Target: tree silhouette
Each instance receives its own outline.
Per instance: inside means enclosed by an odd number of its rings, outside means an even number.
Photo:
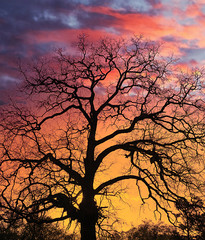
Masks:
[[[145,221],[137,227],[129,230],[126,235],[128,236],[128,240],[181,240],[185,239],[181,236],[180,235],[175,227],[171,225],[172,226],[164,224],[161,222],[159,222],[155,224],[153,222],[149,221]]]
[[[42,223],[43,224],[33,223],[28,223],[24,225],[21,231],[20,239],[23,240],[71,240],[78,239],[73,236],[75,235],[66,235],[63,229],[59,228],[59,226],[55,226],[54,224]]]
[[[0,225],[0,239],[3,240],[20,240],[19,234],[17,230],[14,228],[10,229],[12,228],[5,228],[4,225]]]
[[[73,240],[77,239],[77,235],[71,234],[73,235],[67,235],[64,230],[60,228],[57,224],[52,223],[54,224],[48,223],[49,224],[43,223],[27,223],[23,221],[16,221],[15,224],[10,225],[1,223],[0,228],[0,239],[3,240]]]
[[[178,210],[179,208],[181,218],[181,222],[180,227],[186,234],[188,240],[193,239],[204,239],[205,225],[205,208],[202,199],[196,196],[192,195],[189,201],[185,199],[180,199],[180,200],[176,202],[176,206]]]
[[[170,207],[177,201],[184,198],[194,191],[199,195],[203,170],[204,138],[204,115],[203,72],[196,68],[189,73],[177,72],[174,68],[174,58],[163,59],[159,53],[159,46],[155,43],[147,41],[140,37],[135,37],[129,40],[103,38],[94,44],[88,41],[86,36],[81,36],[69,53],[61,49],[57,51],[56,55],[49,58],[41,58],[25,66],[20,65],[20,70],[24,79],[21,89],[22,94],[12,104],[1,109],[1,213],[2,219],[6,221],[8,215],[12,213],[13,219],[25,219],[29,222],[37,221],[35,217],[47,212],[53,217],[46,222],[62,221],[67,219],[78,222],[81,227],[81,239],[96,239],[96,231],[103,228],[103,223],[105,219],[108,205],[113,198],[119,196],[118,184],[125,180],[136,182],[136,187],[143,204],[149,197],[155,204],[157,212],[165,211],[171,222],[173,215]],[[110,172],[110,164],[116,165],[115,171]],[[53,214],[54,209],[58,210]]]

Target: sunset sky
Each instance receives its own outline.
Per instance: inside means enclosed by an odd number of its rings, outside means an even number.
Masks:
[[[15,83],[19,81],[19,76],[16,70],[16,60],[19,58],[26,61],[32,57],[45,55],[51,52],[56,48],[61,47],[65,48],[73,41],[75,40],[77,35],[83,32],[89,33],[90,39],[96,39],[100,36],[110,35],[126,37],[135,34],[141,34],[145,37],[157,41],[164,42],[168,54],[173,54],[181,59],[178,63],[184,65],[188,64],[192,66],[199,65],[203,65],[205,61],[205,0],[125,0],[53,0],[35,0],[31,1],[25,0],[1,0],[0,5],[0,106],[6,103],[3,93],[3,91],[12,89]]]
[[[205,0],[31,0],[0,0],[0,105],[5,105],[7,102],[7,93],[12,94],[12,90],[20,80],[20,76],[17,70],[16,62],[20,59],[24,62],[36,57],[42,56],[46,56],[51,53],[57,48],[67,48],[75,41],[78,35],[82,33],[87,33],[93,42],[102,36],[125,37],[136,35],[142,35],[146,38],[158,42],[162,43],[166,54],[179,58],[177,65],[185,68],[205,65]],[[139,200],[132,194],[125,197],[130,200],[131,204]],[[131,208],[127,215],[131,214],[133,208]],[[130,221],[136,217],[134,215]],[[147,210],[145,207],[145,215]]]

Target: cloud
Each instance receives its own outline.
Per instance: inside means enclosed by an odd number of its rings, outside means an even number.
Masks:
[[[113,0],[115,1],[111,1],[110,6],[111,7],[116,10],[124,11],[135,12],[148,12],[150,10],[151,6],[147,1],[141,0],[135,1],[129,0],[123,1],[125,0]]]
[[[200,62],[205,61],[205,48],[180,48],[180,50],[184,56],[184,59],[187,61],[193,60],[197,61],[196,60]]]
[[[0,106],[7,104],[6,103],[5,101],[4,103],[4,101],[0,99]]]
[[[8,89],[6,88],[13,86],[14,84],[15,86],[18,81],[19,83],[19,79],[12,77],[9,75],[1,75],[0,80],[0,90],[1,90]]]
[[[205,4],[203,0],[187,0],[183,1],[177,0],[143,0],[135,1],[129,0],[125,1],[121,0],[105,0],[101,1],[97,0],[38,0],[33,1],[23,0],[12,1],[4,0],[0,0],[0,6],[0,80],[1,82],[5,75],[15,76],[15,68],[13,60],[19,57],[23,59],[29,59],[33,56],[46,55],[56,47],[66,47],[74,40],[79,33],[86,32],[90,35],[90,38],[94,40],[101,36],[109,35],[116,36],[129,36],[135,34],[142,34],[147,38],[158,41],[159,40],[167,42],[167,46],[183,58],[192,54],[183,49],[193,48],[205,48],[205,35],[202,30],[205,26]],[[197,61],[203,60],[203,58],[196,50],[193,53]],[[10,81],[8,79],[3,81]]]

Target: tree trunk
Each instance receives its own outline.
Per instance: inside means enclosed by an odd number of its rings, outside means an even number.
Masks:
[[[80,216],[79,221],[81,225],[81,240],[96,240],[96,232],[95,227],[98,220],[98,209],[94,200],[93,197],[88,197],[89,193],[88,195],[86,194],[87,195],[85,198],[85,195],[80,205]]]
[[[93,219],[86,219],[82,221],[81,222],[81,240],[96,240],[96,232],[95,227],[96,223],[93,221],[91,220]]]

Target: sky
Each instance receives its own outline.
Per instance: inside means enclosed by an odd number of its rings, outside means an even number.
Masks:
[[[164,43],[167,54],[174,54],[175,58],[180,58],[178,64],[182,66],[192,67],[205,65],[205,0],[31,0],[0,0],[0,105],[4,106],[7,102],[6,97],[6,93],[11,93],[17,84],[21,79],[17,69],[16,61],[20,59],[25,62],[33,58],[48,55],[57,48],[66,48],[82,33],[87,33],[93,41],[102,36],[125,37],[136,35],[141,35],[151,40]]]
[[[6,103],[4,92],[11,89],[21,80],[17,70],[17,60],[27,61],[32,58],[46,55],[50,53],[55,49],[60,47],[65,48],[76,39],[79,34],[86,33],[90,36],[90,39],[95,41],[98,37],[107,35],[125,37],[142,34],[147,39],[164,42],[168,53],[180,58],[179,63],[186,66],[194,66],[198,65],[202,66],[205,62],[205,0],[119,0],[34,0],[30,1],[26,0],[0,0],[0,106]]]

